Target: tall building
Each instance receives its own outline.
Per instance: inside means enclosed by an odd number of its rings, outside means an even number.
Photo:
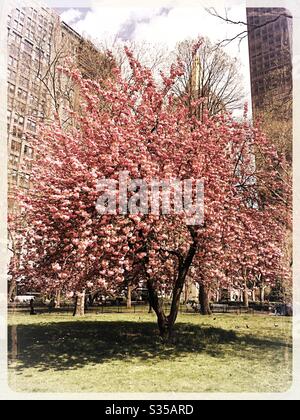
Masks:
[[[292,71],[292,17],[289,11],[283,8],[247,8],[247,14],[250,66],[252,102],[254,117],[267,107],[276,104],[282,112],[282,106],[289,101],[292,102],[292,90],[293,86]],[[289,111],[291,114],[291,105]]]
[[[293,18],[289,11],[283,8],[247,8],[247,15],[251,82],[253,114],[254,119],[260,118],[263,130],[272,141],[277,151],[285,157],[287,166],[282,174],[287,183],[291,183],[292,177],[293,149],[293,70],[292,66],[293,44]],[[291,220],[289,225],[287,225],[286,236],[282,246],[286,266],[293,267],[293,246],[291,226]],[[264,158],[256,156],[256,165],[264,166]],[[291,219],[291,215],[287,213],[287,218]],[[291,289],[290,284],[287,290]]]
[[[9,212],[16,208],[12,193],[15,186],[28,189],[30,185],[30,168],[24,167],[24,158],[34,153],[30,139],[36,135],[37,125],[53,115],[53,110],[63,114],[65,102],[69,100],[76,102],[76,93],[73,88],[63,76],[58,74],[57,67],[62,64],[67,57],[73,57],[85,76],[93,78],[97,72],[101,72],[101,66],[105,67],[105,71],[110,72],[109,59],[98,51],[90,42],[85,40],[65,23],[61,21],[56,12],[48,8],[42,7],[37,3],[36,7],[22,7],[12,9],[9,13],[7,24],[8,32],[8,108],[7,112],[8,150],[9,161],[8,166],[8,206]]]
[[[28,7],[29,8],[16,8],[11,10],[7,20],[8,34],[8,104],[7,117],[8,139],[8,151],[9,161],[8,166],[9,192],[14,186],[29,187],[29,176],[26,170],[21,169],[24,157],[33,154],[29,138],[35,135],[38,120],[45,118],[45,103],[47,95],[46,89],[37,75],[39,68],[50,61],[51,39],[54,26],[58,18],[50,9]],[[9,198],[9,210],[13,205],[10,196]]]

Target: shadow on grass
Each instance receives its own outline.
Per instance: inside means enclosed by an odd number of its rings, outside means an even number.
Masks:
[[[147,322],[131,322],[86,321],[82,322],[68,322],[28,325],[19,325],[15,327],[9,327],[9,362],[18,362],[16,369],[21,371],[25,368],[35,368],[41,371],[45,371],[50,369],[58,371],[81,368],[86,365],[99,364],[109,361],[120,360],[130,363],[134,357],[143,360],[149,360],[153,363],[163,360],[171,360],[175,358],[194,353],[204,353],[213,357],[218,357],[231,352],[237,354],[242,351],[247,352],[247,358],[256,357],[257,351],[267,351],[290,347],[287,343],[278,340],[274,341],[241,334],[235,332],[209,326],[178,323],[176,327],[176,344],[166,345],[162,343],[157,333],[157,327],[155,323]]]

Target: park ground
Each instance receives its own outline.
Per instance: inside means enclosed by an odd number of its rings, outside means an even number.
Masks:
[[[73,318],[68,314],[48,314],[33,316],[18,314],[9,314],[9,384],[11,389],[18,392],[112,392],[196,392],[285,392],[292,386],[292,318],[257,315],[218,315],[206,317],[195,314],[181,314],[178,319],[176,330],[176,342],[171,345],[164,345],[159,338],[154,314],[91,314],[79,319]]]

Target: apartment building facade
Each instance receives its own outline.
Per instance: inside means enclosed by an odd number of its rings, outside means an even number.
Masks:
[[[10,10],[7,21],[8,37],[7,90],[8,94],[7,124],[8,138],[8,209],[10,213],[16,210],[16,204],[12,193],[15,187],[21,188],[25,190],[30,188],[30,168],[25,165],[26,157],[31,157],[34,153],[31,143],[31,139],[36,136],[38,124],[53,116],[54,111],[64,112],[64,101],[66,101],[66,90],[73,94],[72,89],[63,78],[58,81],[58,72],[53,66],[60,66],[66,57],[74,57],[84,74],[93,76],[93,65],[100,66],[106,62],[102,55],[91,43],[87,41],[60,19],[56,12],[52,9],[40,6],[35,7],[16,7]],[[84,53],[85,49],[90,53],[85,57]]]
[[[41,66],[46,66],[50,59],[51,41],[53,30],[58,18],[50,9],[29,7],[10,9],[7,22],[8,36],[8,72],[7,79],[8,83],[7,114],[8,146],[8,150],[9,210],[13,208],[14,204],[9,192],[17,185],[24,189],[29,188],[29,173],[23,165],[24,157],[32,155],[33,151],[30,144],[30,138],[35,135],[38,122],[44,119],[47,96],[46,88],[38,77],[37,74]]]

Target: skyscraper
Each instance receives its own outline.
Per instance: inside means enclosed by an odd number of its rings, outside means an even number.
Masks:
[[[247,14],[250,66],[252,101],[254,117],[267,107],[275,105],[279,107],[278,114],[283,111],[283,107],[288,101],[292,102],[292,90],[293,86],[292,73],[292,17],[289,11],[283,8],[247,8]],[[289,110],[291,118],[291,106]]]
[[[247,14],[251,85],[253,115],[255,120],[260,117],[263,130],[272,142],[278,152],[285,157],[287,165],[282,175],[287,183],[291,183],[292,175],[293,151],[293,74],[292,61],[293,39],[292,30],[293,20],[289,11],[283,8],[247,8]],[[290,267],[293,265],[292,232],[290,227],[287,223],[286,235],[283,245],[283,251]],[[264,159],[256,157],[256,165],[264,166]],[[290,218],[289,214],[282,216]]]

